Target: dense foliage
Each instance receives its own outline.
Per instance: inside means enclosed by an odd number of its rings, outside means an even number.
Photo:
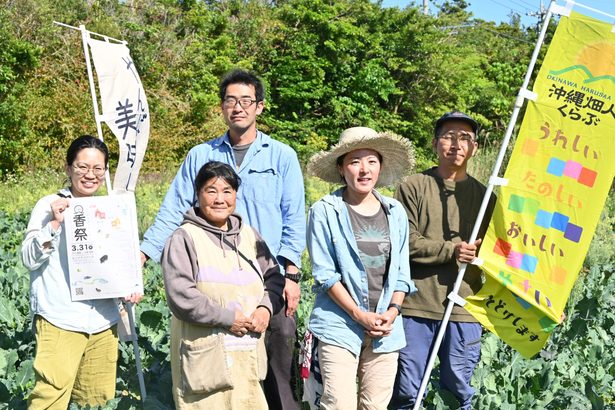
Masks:
[[[417,7],[387,9],[367,0],[87,0],[0,0],[0,273],[0,408],[22,409],[33,384],[32,361],[35,347],[28,310],[28,273],[19,260],[19,249],[29,212],[37,199],[62,185],[62,158],[67,142],[83,132],[95,133],[81,40],[78,32],[53,25],[54,20],[127,40],[146,88],[152,116],[152,134],[137,195],[140,232],[150,225],[174,170],[190,146],[220,134],[225,128],[218,111],[217,82],[222,73],[235,66],[253,69],[262,74],[268,89],[267,109],[260,120],[260,128],[295,147],[302,159],[334,142],[342,129],[356,124],[397,132],[415,142],[421,169],[431,160],[428,143],[434,118],[453,107],[472,113],[482,124],[481,143],[496,146],[505,128],[535,40],[535,29],[520,27],[517,19],[499,25],[474,19],[463,0],[444,1],[436,16],[424,16]],[[606,409],[615,407],[615,359],[611,341],[615,335],[615,200],[612,194],[566,310],[568,319],[556,330],[540,357],[527,361],[490,334],[484,337],[482,358],[474,376],[476,409]],[[139,343],[149,397],[146,409],[172,408],[167,310],[159,265],[149,264],[145,273],[147,296],[138,308]],[[118,371],[117,397],[107,408],[137,408],[140,400],[132,347],[122,343]],[[454,400],[432,383],[427,401],[428,408],[456,408]],[[304,283],[298,321],[300,334],[304,331],[312,297],[309,280]],[[308,178],[305,195],[308,205],[330,191],[331,187]],[[492,154],[476,158],[473,173],[486,180],[493,158]],[[105,135],[114,153],[115,139]]]
[[[526,360],[491,334],[484,335],[480,362],[474,375],[473,384],[477,391],[473,404],[476,409],[607,409],[615,407],[615,352],[612,347],[615,332],[615,196],[611,195],[603,214],[582,271],[566,308],[567,320],[555,330],[543,353],[531,360]],[[60,177],[35,175],[0,183],[0,233],[3,239],[0,245],[0,374],[0,408],[26,409],[25,399],[33,386],[32,361],[35,349],[28,306],[28,273],[19,260],[19,247],[27,224],[28,210],[39,197],[62,182]],[[169,312],[166,303],[159,264],[148,264],[145,274],[146,297],[139,305],[137,311],[140,353],[142,358],[148,395],[147,409],[172,409],[169,351]],[[111,409],[140,408],[140,396],[132,346],[122,342],[118,367],[117,398],[105,407]],[[159,181],[142,181],[136,195],[141,229],[150,225],[170,178]],[[447,392],[438,390],[436,381],[437,367],[426,402],[429,409],[454,409],[458,405]],[[313,298],[309,279],[302,284],[302,301],[297,313],[299,334],[303,334]],[[331,185],[309,178],[306,182],[307,203],[311,203],[332,189]],[[477,163],[487,168],[492,154],[482,156]]]
[[[360,124],[397,132],[415,142],[422,165],[427,159],[433,119],[444,111],[459,108],[477,116],[484,128],[484,136],[498,140],[503,132],[535,40],[535,29],[519,27],[518,21],[500,25],[473,19],[462,0],[447,1],[436,16],[422,15],[417,7],[387,8],[368,0],[228,0],[216,1],[176,0],[0,0],[0,176],[30,169],[60,169],[63,149],[77,134],[95,131],[80,32],[52,24],[54,20],[74,26],[83,24],[92,31],[127,41],[145,86],[151,110],[152,133],[145,162],[146,174],[174,168],[193,144],[217,136],[225,130],[218,109],[217,81],[224,72],[237,66],[256,70],[265,79],[268,90],[267,108],[260,121],[260,128],[293,145],[302,158],[336,140],[342,128]],[[107,134],[106,140],[115,145],[115,139]]]

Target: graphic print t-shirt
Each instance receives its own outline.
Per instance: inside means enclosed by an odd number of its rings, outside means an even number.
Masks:
[[[359,251],[360,258],[365,268],[367,276],[369,296],[369,310],[375,312],[386,278],[391,250],[388,223],[384,210],[381,207],[376,214],[369,216],[361,215],[354,210],[346,203],[349,213],[352,227]]]

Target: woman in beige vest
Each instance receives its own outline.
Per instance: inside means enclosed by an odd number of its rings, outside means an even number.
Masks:
[[[271,316],[283,306],[282,294],[284,279],[274,258],[259,233],[244,223],[239,215],[234,214],[237,192],[241,181],[232,168],[224,163],[212,161],[202,166],[195,180],[195,195],[198,203],[184,214],[184,221],[167,242],[162,257],[162,263],[167,301],[173,316],[171,322],[171,360],[174,398],[177,409],[268,409],[260,383],[265,378],[267,365],[263,336]]]

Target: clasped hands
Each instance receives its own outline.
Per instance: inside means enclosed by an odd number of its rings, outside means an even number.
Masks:
[[[268,309],[259,305],[250,317],[245,316],[240,310],[235,310],[235,319],[229,330],[234,334],[241,337],[245,335],[249,332],[262,333],[267,329],[270,318],[270,313]]]
[[[366,334],[372,337],[379,337],[388,336],[392,331],[394,322],[398,314],[398,310],[394,308],[390,308],[385,312],[380,314],[372,312],[361,311],[358,307],[353,313],[354,320],[361,324],[364,328]]]

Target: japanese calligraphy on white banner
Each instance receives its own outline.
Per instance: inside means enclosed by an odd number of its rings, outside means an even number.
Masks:
[[[139,172],[148,143],[150,128],[150,119],[149,110],[144,90],[139,75],[131,58],[128,47],[122,43],[114,43],[96,40],[89,38],[87,41],[90,48],[98,80],[104,122],[109,126],[119,143],[120,155],[113,183],[114,190],[123,191],[134,191]]]
[[[131,192],[120,194],[70,199],[70,206],[66,209],[65,222],[69,268],[69,277],[72,301],[82,300],[124,297],[134,293],[143,293],[135,199]]]

